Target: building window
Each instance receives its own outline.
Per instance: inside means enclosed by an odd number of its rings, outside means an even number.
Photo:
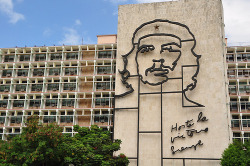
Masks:
[[[74,83],[64,83],[64,88],[62,89],[66,90],[70,90],[71,91],[76,89],[76,84]]]
[[[46,99],[46,106],[53,107],[57,107],[57,99]]]
[[[0,92],[9,92],[10,90],[10,85],[0,85]]]
[[[51,112],[49,117],[48,115],[48,112],[46,112],[43,114],[47,116],[44,116],[43,121],[45,123],[52,123],[56,121],[56,115],[55,117],[56,113],[57,112]],[[53,117],[53,115],[54,115],[54,116]]]
[[[33,76],[44,76],[44,69],[34,69],[33,72]]]
[[[11,119],[11,123],[15,123],[20,124],[22,121],[22,112],[21,114],[19,111],[18,116],[12,116]]]
[[[65,75],[77,75],[77,68],[65,68]]]
[[[26,90],[26,85],[22,85],[18,84],[20,85],[16,85],[16,91],[19,92],[20,91],[21,92],[25,92]]]
[[[63,99],[62,102],[62,106],[73,107],[75,102],[75,100],[73,99]]]
[[[247,61],[248,59],[247,54],[237,54],[237,60],[238,62]]]
[[[243,127],[250,127],[250,116],[245,115],[241,117],[243,118],[242,119]]]
[[[62,54],[60,53],[54,53],[56,54],[51,54],[51,56],[50,60],[62,60]]]
[[[96,95],[95,101],[95,105],[98,106],[104,106],[109,105],[109,95],[103,95],[103,97],[102,99],[100,95]]]
[[[77,59],[78,59],[78,53],[67,53],[66,56],[66,60]]]
[[[235,127],[239,127],[239,120],[237,119],[233,119],[232,121],[231,119],[231,124],[232,128]]]
[[[4,62],[14,62],[14,55],[6,55],[4,59]]]
[[[41,84],[33,84],[31,90],[32,91],[42,91],[43,85]]]
[[[110,74],[111,72],[111,66],[99,66],[97,69],[97,73],[100,74]]]
[[[45,61],[46,57],[46,54],[36,54],[35,57],[35,61]]]
[[[110,82],[97,82],[96,85],[96,89],[99,90],[109,90],[110,88]]]
[[[66,132],[72,132],[72,128],[66,128]]]
[[[40,107],[41,101],[42,100],[30,100],[30,107]]]
[[[7,77],[11,77],[12,75],[12,70],[3,70],[2,76]]]
[[[0,116],[0,124],[4,124],[5,123],[5,119],[6,113],[4,112],[2,112]]]
[[[22,100],[14,100],[13,105],[13,107],[24,107],[24,101]]]
[[[63,123],[72,123],[73,121],[73,112],[67,112],[67,116],[62,116],[61,117],[60,122]],[[64,115],[66,113],[62,114]]]
[[[56,83],[52,84],[48,84],[47,90],[48,90],[52,91],[50,90],[55,91],[59,90],[59,84],[54,84]]]
[[[102,59],[103,58],[111,58],[112,56],[112,51],[99,51],[98,54],[98,58]]]
[[[28,76],[28,69],[19,69],[17,72],[17,76]]]
[[[20,61],[30,61],[30,55],[20,55]]]
[[[4,100],[0,101],[0,107],[7,108],[8,102],[7,100]]]
[[[108,122],[108,118],[109,114],[108,116],[108,111],[103,111],[101,116],[100,114],[100,111],[95,111],[94,120],[95,123],[102,122],[100,123]]]
[[[49,71],[49,75],[60,75],[60,70],[61,72],[60,68],[52,68],[54,69],[50,68]]]

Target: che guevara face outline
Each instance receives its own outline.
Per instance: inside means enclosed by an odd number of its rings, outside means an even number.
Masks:
[[[154,33],[156,34],[151,34],[143,36],[138,39],[136,55],[135,59],[137,66],[137,72],[141,80],[144,84],[148,84],[154,86],[162,84],[168,81],[168,74],[174,70],[182,54],[181,49],[182,45],[181,40],[178,36],[172,34],[162,33]],[[143,61],[148,63],[142,63]],[[149,64],[149,66],[144,66]]]

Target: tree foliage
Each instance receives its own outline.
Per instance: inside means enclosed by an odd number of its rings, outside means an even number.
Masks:
[[[27,127],[23,128],[23,133],[7,141],[0,141],[0,160],[1,166],[52,166],[56,165],[61,166],[72,164],[76,166],[127,166],[129,162],[126,156],[123,153],[116,157],[113,156],[113,152],[119,150],[121,142],[120,140],[111,141],[111,136],[108,131],[104,131],[96,126],[92,126],[90,129],[85,127],[74,126],[74,131],[79,132],[72,137],[62,134],[62,128],[53,123],[44,125],[38,123],[38,117],[30,117],[27,122]]]
[[[224,166],[249,166],[250,164],[250,141],[246,141],[243,145],[240,141],[235,141],[231,144],[230,144],[228,148],[224,150],[223,155],[222,153],[221,165]]]

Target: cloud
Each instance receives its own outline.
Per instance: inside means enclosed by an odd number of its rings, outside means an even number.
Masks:
[[[250,1],[248,0],[223,0],[224,12],[226,37],[228,37],[228,44],[231,45],[250,45],[250,32],[248,27],[250,27],[250,11],[249,9],[250,5]]]
[[[76,20],[75,21],[75,25],[81,25],[81,21],[78,19]]]
[[[20,20],[24,20],[25,18],[23,14],[15,12],[14,10],[14,6],[12,0],[0,0],[0,11],[4,13],[10,18],[9,22],[13,24],[17,23]]]
[[[76,45],[81,44],[81,38],[77,31],[78,30],[76,30],[73,28],[64,28],[64,35],[63,40],[59,41],[59,44],[72,45]]]

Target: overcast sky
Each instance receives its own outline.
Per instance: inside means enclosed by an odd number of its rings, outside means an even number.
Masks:
[[[85,44],[96,44],[96,35],[107,34],[117,34],[117,15],[118,5],[126,4],[171,1],[173,0],[0,0],[0,23],[1,27],[0,36],[0,48],[13,47],[36,46],[34,45],[40,46],[63,45],[61,44],[72,45],[84,43]],[[250,45],[250,0],[222,0],[224,7],[226,38],[227,36],[229,45]]]

